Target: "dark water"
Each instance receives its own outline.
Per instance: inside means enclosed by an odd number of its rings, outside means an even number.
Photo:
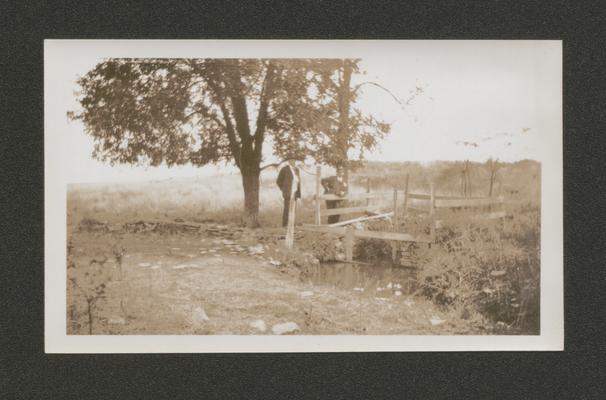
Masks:
[[[393,295],[398,296],[412,293],[415,289],[416,273],[414,269],[398,267],[394,266],[390,263],[380,263],[371,265],[333,262],[321,264],[308,269],[306,276],[306,282],[317,285],[326,286],[355,291],[374,296],[385,297]]]

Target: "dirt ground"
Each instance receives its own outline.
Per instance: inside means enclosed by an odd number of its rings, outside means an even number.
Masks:
[[[418,296],[404,295],[394,288],[371,293],[360,288],[349,290],[309,283],[302,279],[300,268],[283,265],[272,256],[279,245],[269,232],[251,232],[220,226],[194,232],[153,230],[153,225],[131,224],[128,230],[96,229],[74,229],[70,238],[73,265],[72,280],[68,280],[68,334],[88,334],[89,328],[85,294],[98,297],[92,309],[92,334],[412,334],[483,334],[481,321],[460,317],[461,313],[450,311],[446,314],[428,301]],[[112,254],[112,248],[125,248],[121,262]],[[103,285],[103,290],[95,291],[97,285]]]

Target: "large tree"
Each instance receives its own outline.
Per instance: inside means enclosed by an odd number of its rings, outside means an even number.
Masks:
[[[244,193],[244,223],[250,227],[256,227],[259,208],[259,182],[264,143],[267,137],[287,132],[291,141],[299,142],[301,130],[313,124],[305,119],[308,106],[307,73],[310,67],[310,60],[218,59],[110,59],[102,62],[78,80],[80,110],[70,113],[70,117],[82,121],[86,132],[95,139],[93,157],[112,163],[166,165],[190,164],[202,166],[209,163],[232,162],[240,169]],[[291,150],[276,153],[279,158],[294,156]],[[318,60],[317,64],[332,64],[330,60]]]
[[[241,172],[244,195],[244,223],[251,228],[258,225],[259,199],[259,177],[262,169],[263,147],[267,138],[272,138],[274,155],[279,159],[310,157],[318,162],[335,166],[347,192],[347,170],[364,157],[364,152],[372,149],[389,130],[389,125],[364,114],[355,105],[360,84],[351,86],[352,75],[359,72],[358,61],[335,59],[109,59],[98,64],[78,81],[80,110],[70,113],[71,117],[82,122],[87,133],[95,139],[94,158],[112,163],[166,165],[192,164],[202,166],[210,163],[233,162]],[[350,152],[358,153],[350,160]]]

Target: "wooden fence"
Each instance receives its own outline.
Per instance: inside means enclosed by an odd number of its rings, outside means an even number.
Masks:
[[[468,198],[436,195],[434,184],[430,183],[430,193],[413,193],[408,190],[410,176],[406,176],[403,190],[394,189],[387,192],[371,192],[369,180],[366,187],[366,192],[360,193],[351,193],[342,197],[331,194],[321,194],[321,167],[316,168],[316,193],[314,197],[314,218],[315,224],[305,224],[300,227],[301,230],[328,234],[344,237],[345,256],[347,261],[352,261],[355,238],[362,238],[386,240],[392,242],[392,256],[395,260],[398,242],[414,242],[430,244],[435,242],[436,230],[444,225],[450,218],[483,219],[497,219],[505,217],[506,213],[502,208],[504,204],[503,196],[488,198]],[[408,212],[425,213],[429,216],[429,235],[414,235],[404,232],[398,232],[398,223]],[[391,218],[391,231],[374,231],[354,228],[353,224],[381,218]],[[339,208],[323,209],[321,204],[329,200],[366,200],[366,205],[348,206]],[[365,215],[330,224],[322,224],[323,217],[334,215],[361,214]],[[390,210],[385,210],[383,205],[372,204],[372,199],[391,199]],[[442,213],[441,210],[452,211],[456,209],[456,213],[450,212]],[[483,208],[488,208],[487,212],[483,212]]]

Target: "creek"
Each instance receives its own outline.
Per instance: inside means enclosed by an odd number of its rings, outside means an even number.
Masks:
[[[378,297],[409,295],[415,290],[416,282],[416,269],[395,266],[389,262],[380,262],[371,264],[332,262],[313,266],[308,269],[304,279],[307,283],[322,286],[326,286],[355,291]]]

